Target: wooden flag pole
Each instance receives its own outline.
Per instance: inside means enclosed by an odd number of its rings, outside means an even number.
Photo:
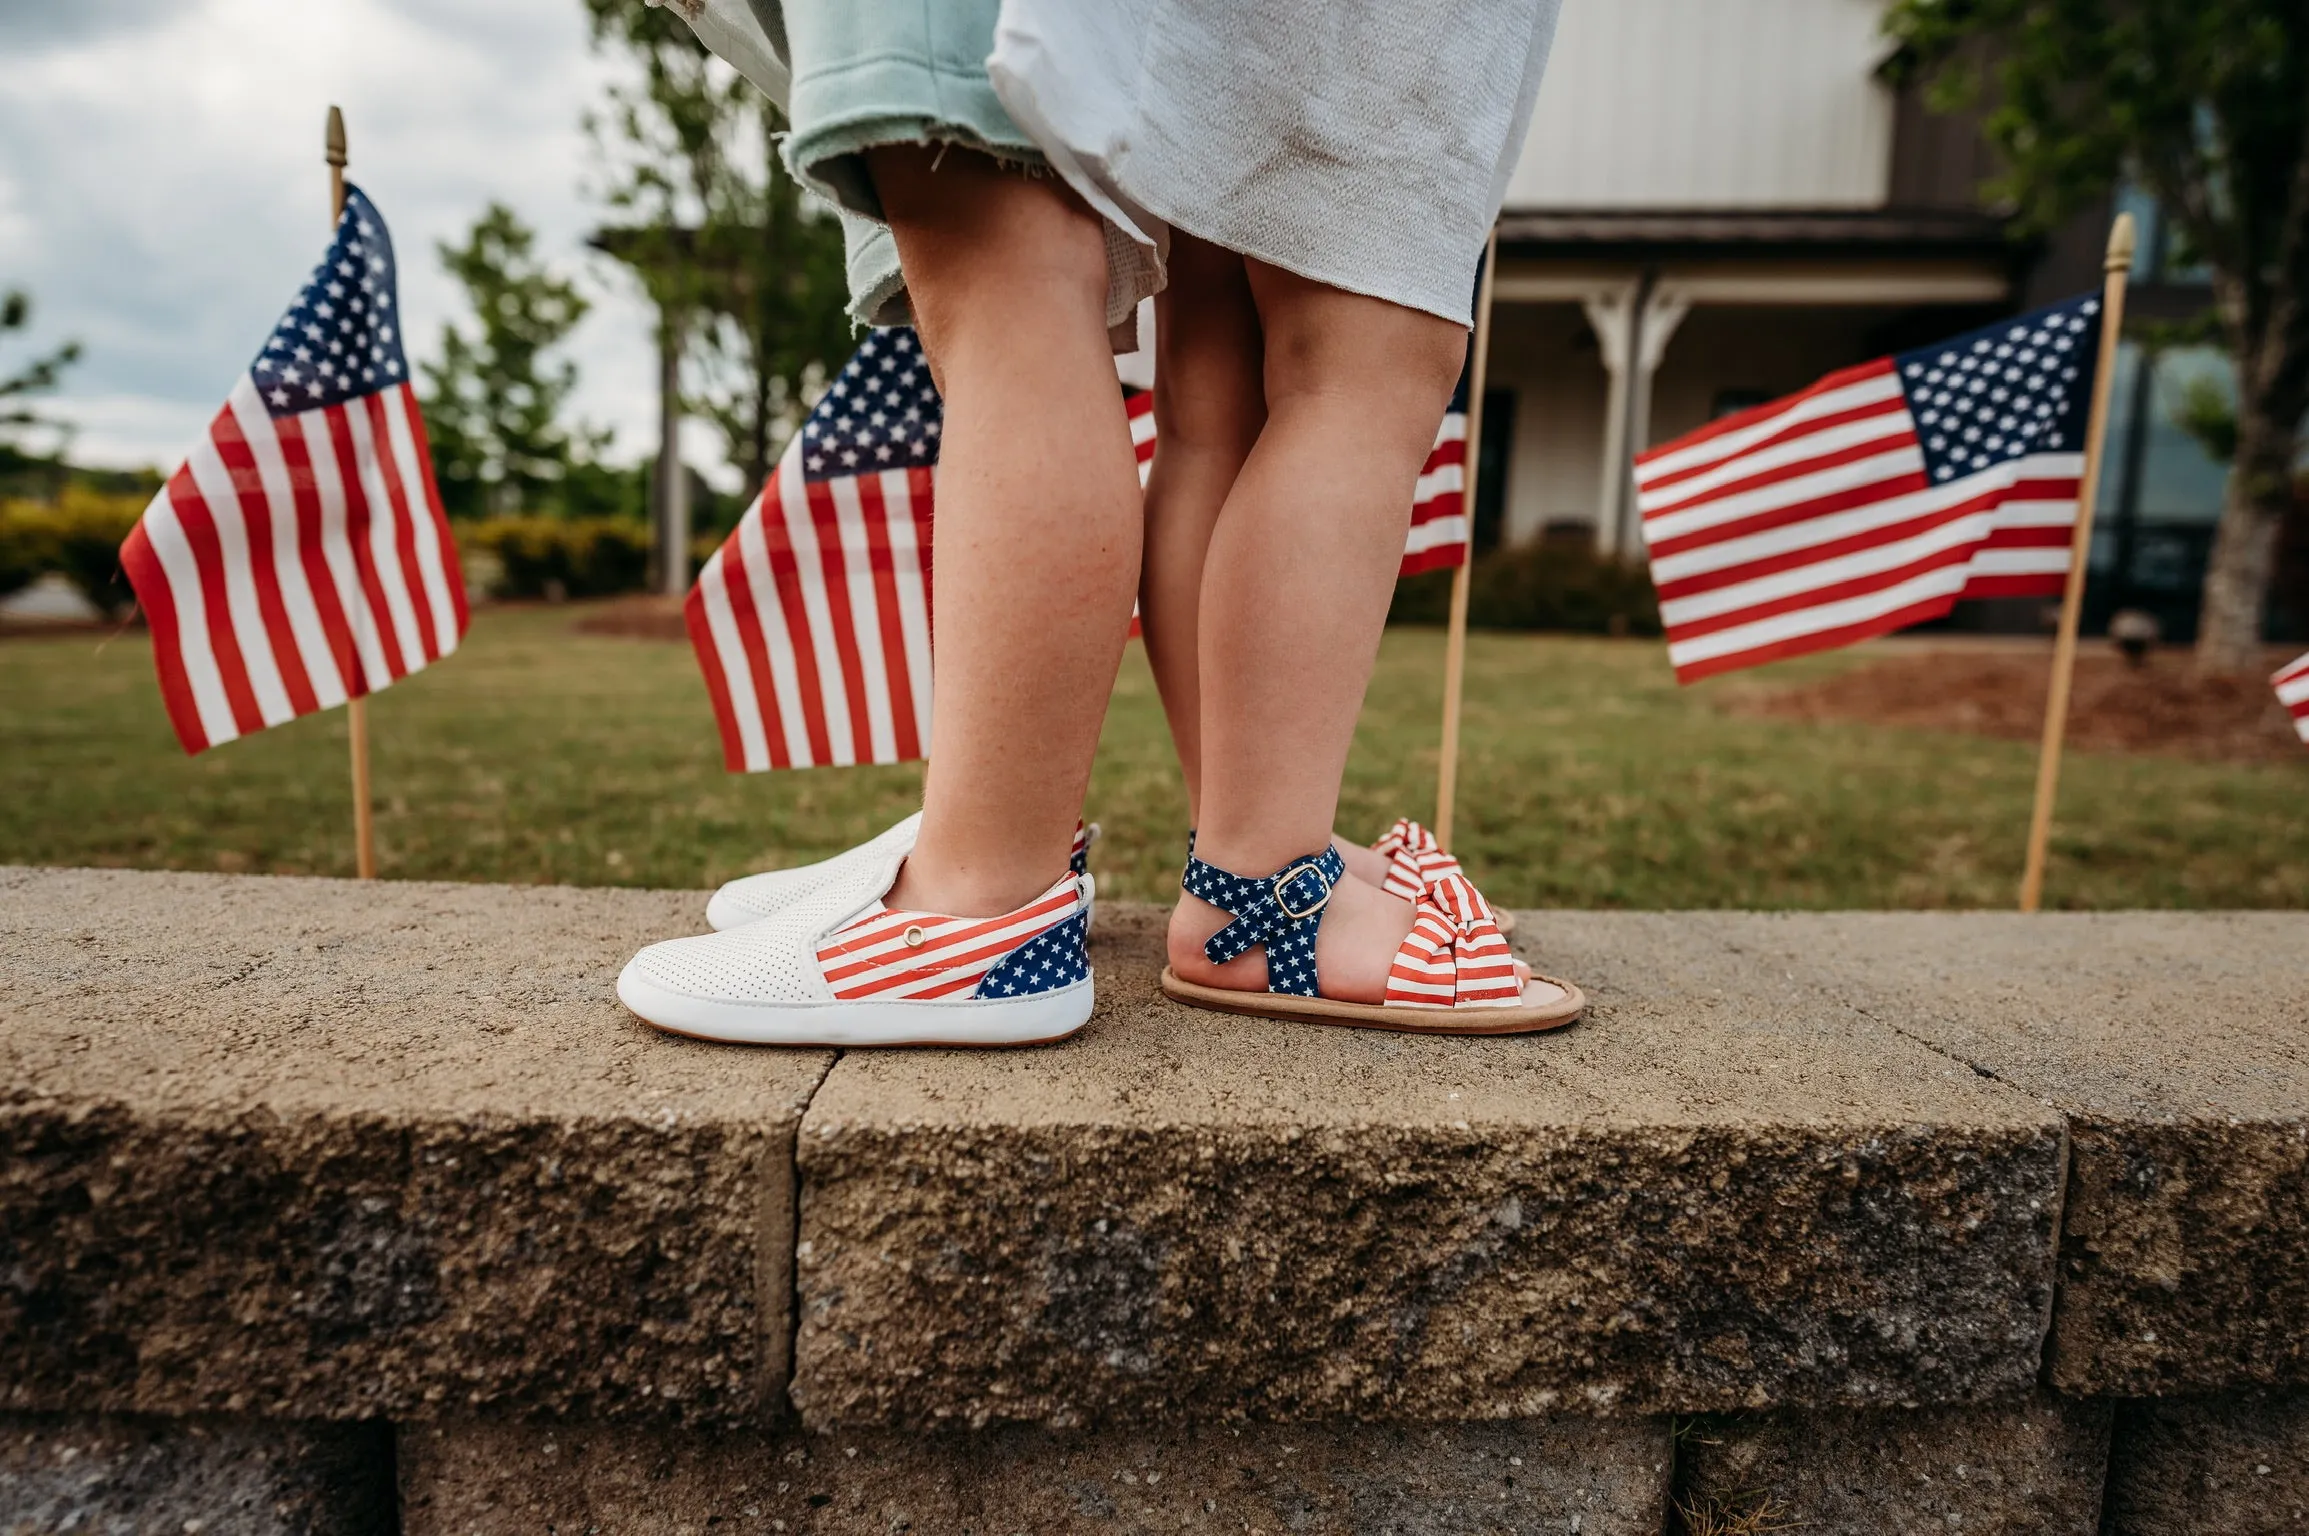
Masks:
[[[2102,321],[2068,573],[2059,621],[2019,903],[2022,913],[2039,910],[2068,711],[2115,361],[2136,241],[2135,223],[2131,213],[2120,213],[2112,226],[2106,250]]]
[[[357,870],[358,878],[365,880],[375,878],[375,858],[365,697],[355,694],[347,702]],[[325,154],[330,180],[330,225],[332,232],[341,218],[345,201],[345,169],[348,162],[346,133],[341,109],[332,104],[328,110],[325,134]]]
[[[1487,242],[1476,299],[1469,369],[1469,390],[1462,495],[1467,538],[1464,557],[1454,571],[1447,631],[1443,711],[1436,814],[1433,832],[1439,846],[1449,849],[1453,834],[1464,674],[1465,646],[1469,612],[1477,484],[1480,456],[1483,405],[1497,248],[1496,224]]]

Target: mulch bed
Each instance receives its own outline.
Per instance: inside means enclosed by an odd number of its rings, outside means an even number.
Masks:
[[[132,631],[141,632],[144,626],[138,621],[55,619],[44,618],[31,620],[0,617],[0,641],[16,639],[104,638]]]
[[[2210,761],[2309,761],[2264,676],[2286,657],[2273,652],[2266,667],[2244,677],[2199,677],[2187,651],[2153,652],[2137,667],[2110,650],[2097,647],[2078,658],[2066,742],[2073,750],[2171,755]],[[2049,684],[2050,647],[1919,648],[1797,687],[1744,689],[1725,702],[1738,713],[1814,721],[1843,721],[1974,734],[2033,742],[2040,739]]]
[[[622,598],[595,608],[576,621],[573,628],[580,633],[618,638],[659,641],[685,641],[688,637],[680,599],[655,595]]]

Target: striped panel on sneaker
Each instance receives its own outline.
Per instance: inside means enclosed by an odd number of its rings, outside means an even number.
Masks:
[[[1497,926],[1488,903],[1465,876],[1451,872],[1433,880],[1420,892],[1413,927],[1394,959],[1384,1000],[1386,1004],[1445,1008],[1513,1006],[1522,1000],[1522,988],[1515,975],[1513,953]]]
[[[815,953],[836,1000],[950,998],[970,993],[1010,955],[1078,917],[1081,907],[1077,875],[1071,872],[1034,901],[1000,918],[976,919],[890,909],[879,904],[826,938]],[[1068,980],[1079,980],[1086,971],[1070,965]]]
[[[1079,820],[1070,850],[1069,867],[1077,875],[1087,873],[1088,850],[1099,834],[1098,827]]]

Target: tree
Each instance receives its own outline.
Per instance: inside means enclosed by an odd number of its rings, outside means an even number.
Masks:
[[[563,427],[559,414],[578,378],[575,365],[544,360],[586,313],[589,304],[570,283],[554,275],[533,253],[535,235],[507,206],[493,201],[460,246],[443,242],[437,248],[444,267],[466,290],[477,330],[472,335],[456,324],[443,325],[440,361],[426,364],[424,411],[444,503],[454,515],[536,510],[552,502],[573,461],[595,444]]]
[[[834,371],[851,349],[843,242],[838,219],[812,202],[779,161],[775,137],[782,125],[772,103],[756,95],[750,161],[731,156],[702,237],[709,368],[696,404],[721,429],[749,499],[767,479],[783,435],[798,424],[810,383]]]
[[[1985,130],[2005,166],[1991,193],[2010,200],[2025,227],[2045,229],[2127,177],[2155,196],[2180,239],[2182,260],[2202,263],[2210,273],[2218,328],[2235,371],[2235,443],[2224,506],[2204,584],[2198,660],[2207,672],[2245,671],[2257,661],[2261,620],[2309,403],[2309,5],[2262,0],[1896,0],[1887,28],[1903,46],[1903,63],[1932,80],[1935,104],[1950,108],[1986,98]]]
[[[690,336],[704,344],[680,383],[685,402],[719,426],[750,497],[766,478],[784,426],[798,418],[812,376],[838,366],[850,347],[840,226],[783,170],[775,143],[782,124],[771,102],[707,51],[671,11],[614,0],[588,0],[596,43],[624,50],[639,67],[639,81],[612,87],[609,112],[589,119],[607,176],[602,198],[622,221],[604,245],[637,273],[661,314],[661,342],[675,349]]]
[[[640,79],[611,84],[607,112],[587,112],[585,122],[605,174],[599,196],[619,216],[619,244],[612,253],[631,267],[661,311],[679,317],[702,300],[703,283],[694,248],[694,231],[705,222],[722,179],[722,161],[748,85],[716,62],[672,10],[620,0],[587,0],[594,45],[619,47],[639,68]]]
[[[66,342],[45,356],[35,357],[12,373],[0,373],[0,469],[23,468],[34,459],[22,446],[24,433],[38,429],[63,430],[60,424],[39,415],[30,407],[30,397],[53,388],[66,368],[79,359],[82,350],[77,342]],[[28,293],[13,289],[0,292],[0,338],[25,329],[31,320],[31,302]]]

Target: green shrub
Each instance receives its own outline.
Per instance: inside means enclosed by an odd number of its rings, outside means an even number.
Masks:
[[[55,505],[15,500],[0,504],[0,595],[15,591],[46,574],[61,573],[90,603],[109,616],[132,603],[134,596],[119,568],[119,549],[140,515],[146,502],[134,495],[108,494],[75,486],[68,487]]]
[[[638,591],[646,584],[651,538],[646,525],[606,518],[505,517],[465,524],[458,531],[460,548],[487,556],[496,563],[493,591],[499,597],[557,600]]]
[[[0,598],[12,594],[55,568],[56,519],[53,509],[30,502],[0,502]]]
[[[148,501],[131,494],[110,494],[68,487],[57,508],[59,527],[55,566],[91,604],[108,616],[119,614],[134,602],[134,593],[120,567],[119,550],[140,517]]]
[[[1535,542],[1478,556],[1471,577],[1469,618],[1470,628],[1652,636],[1661,633],[1656,598],[1645,565],[1600,556],[1585,541]],[[1389,616],[1390,623],[1441,624],[1447,621],[1452,572],[1444,569],[1399,581]]]

